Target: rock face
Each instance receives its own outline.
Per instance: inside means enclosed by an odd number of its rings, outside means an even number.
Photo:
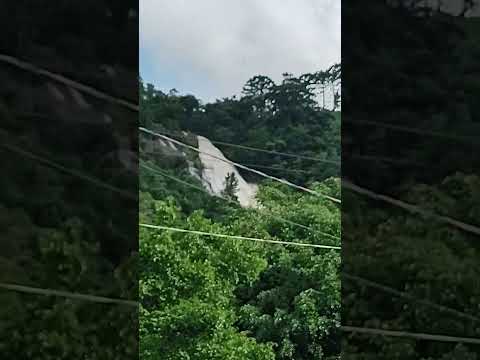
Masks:
[[[188,166],[189,173],[202,182],[204,188],[212,195],[220,195],[225,188],[225,179],[229,173],[233,173],[238,181],[238,185],[236,195],[242,207],[257,207],[257,203],[255,197],[258,189],[257,185],[246,182],[234,166],[220,159],[228,160],[221,151],[206,138],[201,136],[197,136],[198,149],[202,152],[198,154],[201,165],[200,169],[195,165],[193,161],[186,159]],[[156,139],[154,143],[150,143],[148,147],[149,151],[160,152],[168,157],[176,156],[180,157],[187,158],[185,152],[177,146],[165,140]],[[210,156],[206,154],[214,155],[215,157]]]
[[[256,207],[256,202],[255,197],[257,190],[257,186],[246,182],[234,166],[218,159],[226,159],[222,152],[210,142],[207,138],[198,135],[198,149],[204,153],[198,154],[203,167],[202,176],[202,181],[210,193],[218,195],[224,190],[225,186],[224,180],[229,173],[234,173],[238,181],[238,187],[236,195],[242,207]],[[214,157],[205,154],[210,154],[216,156]]]

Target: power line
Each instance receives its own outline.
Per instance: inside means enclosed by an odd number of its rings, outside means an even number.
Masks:
[[[235,144],[230,143],[221,141],[211,140],[212,143],[235,148],[238,148],[251,151],[266,153],[270,154],[283,156],[287,157],[311,160],[319,162],[328,163],[336,165],[340,165],[340,162],[336,161],[319,158],[300,155],[276,151],[272,150],[268,150],[254,147]]]
[[[26,71],[42,76],[71,87],[79,91],[103,100],[120,105],[134,111],[139,112],[139,105],[111,95],[79,82],[68,78],[63,75],[46,70],[33,64],[5,54],[0,54],[0,61],[9,64]],[[436,137],[440,137],[452,140],[457,140],[474,144],[478,144],[476,138],[463,136],[451,135],[439,132],[434,132],[425,130],[406,127],[367,120],[351,120],[345,119],[342,121],[358,124],[362,124],[383,127],[395,130]],[[314,158],[319,161],[329,161],[327,160]],[[280,155],[282,152],[275,152]]]
[[[102,92],[91,87],[72,80],[65,77],[40,68],[30,63],[25,62],[13,57],[0,54],[0,61],[8,63],[22,69],[51,79],[98,98],[121,105],[135,111],[139,111],[138,105],[110,95]],[[447,217],[435,215],[422,210],[415,206],[407,204],[392,198],[377,194],[365,189],[356,186],[357,193],[359,189],[363,194],[378,200],[383,200],[409,210],[422,213],[430,216],[434,215],[437,219],[441,219],[455,226],[477,234],[479,233],[479,229],[471,225],[465,224]],[[116,188],[73,170],[71,170],[35,155],[24,151],[20,149],[3,145],[8,149],[24,155],[81,178],[123,194],[133,195]],[[354,121],[355,123],[379,126],[396,130],[409,132],[424,135],[448,138],[449,139],[473,142],[473,138],[451,135],[392,125],[370,121]],[[56,295],[65,296],[69,293],[52,290],[38,289],[9,284],[0,284],[0,286],[14,290],[35,293],[43,293],[47,292],[51,295]],[[310,158],[302,156],[279,152],[252,148],[234,144],[212,141],[212,143],[216,143],[231,146],[280,155],[301,158]],[[77,298],[103,299],[103,302],[111,302],[111,299],[79,294],[73,294]],[[313,158],[309,159],[327,162],[328,160]],[[283,179],[275,179],[278,181],[285,182]],[[373,329],[366,329],[371,332]]]
[[[86,294],[76,293],[65,291],[55,290],[33,287],[14,284],[6,283],[0,283],[0,288],[7,290],[26,293],[42,295],[51,296],[55,296],[68,298],[85,301],[100,303],[112,304],[116,304],[136,307],[138,306],[138,302],[122,299],[118,299],[99,296],[90,295]]]
[[[480,318],[474,316],[463,312],[458,311],[442,305],[437,304],[427,300],[420,299],[416,297],[376,282],[356,276],[347,274],[342,275],[349,279],[366,285],[372,287],[379,289],[383,291],[405,299],[411,301],[434,308],[441,311],[452,314],[465,319],[476,321],[480,321]],[[165,174],[161,174],[173,180],[181,182],[187,185],[202,191],[206,192],[204,189],[183,181],[172,176]],[[299,225],[303,227],[306,226],[295,223],[293,225]],[[314,229],[309,228],[310,231]],[[324,233],[324,235],[330,235],[328,234]],[[154,171],[154,169],[148,168]],[[280,218],[282,220],[286,219]]]
[[[0,61],[17,67],[23,70],[28,71],[37,75],[45,77],[73,88],[79,91],[100,99],[120,105],[136,112],[140,111],[138,105],[98,90],[92,87],[73,80],[57,73],[54,73],[30,63],[26,62],[14,57],[0,53]]]
[[[292,169],[282,168],[270,166],[260,165],[247,163],[242,163],[242,165],[247,166],[254,168],[260,168],[274,170],[278,171],[296,173],[300,173],[311,174],[312,172],[313,171],[297,169]]]
[[[382,157],[370,155],[348,154],[350,155],[342,154],[342,157],[353,158],[359,159],[365,161],[383,162],[398,165],[424,167],[432,167],[424,163],[414,162],[410,160],[405,160],[388,157]],[[279,153],[275,151],[271,151],[264,149],[248,147],[241,145],[217,141],[209,139],[212,144],[227,144],[239,148],[249,148],[249,150],[270,153],[283,154],[292,158],[297,158],[313,160],[320,162],[325,162],[340,165],[340,162],[330,160],[326,160],[305,156],[286,153]],[[241,163],[241,165],[256,168],[262,168],[285,172],[300,173],[312,174],[312,171],[296,169],[290,169],[273,167],[257,164]],[[184,135],[178,135],[162,130],[162,133],[172,137],[184,137]]]
[[[260,168],[273,170],[285,172],[310,174],[313,172],[308,170],[294,169],[289,169],[270,166],[268,166],[257,164],[243,163],[240,165],[247,166],[254,168]],[[162,153],[162,156],[177,157],[182,157],[182,155]],[[155,155],[156,153],[155,151],[152,151],[148,152],[144,152],[148,155]],[[166,133],[167,134],[171,136],[173,135]]]
[[[343,276],[348,279],[380,290],[394,295],[398,297],[430,307],[446,313],[452,314],[465,319],[476,321],[480,321],[480,318],[474,316],[442,305],[437,304],[427,300],[420,299],[412,295],[397,290],[379,283],[360,277],[344,273]],[[170,175],[164,173],[158,170],[149,167],[142,164],[142,166],[152,171],[157,172],[161,175],[203,192],[208,193],[205,189],[201,188]],[[315,231],[314,230],[304,225],[296,223],[292,224],[294,225],[306,228],[311,231]],[[273,215],[273,217],[285,222],[291,223],[289,220],[279,217]],[[329,234],[320,232],[324,235],[339,239],[339,237],[335,237]],[[219,197],[227,201],[235,202],[227,198]],[[272,216],[272,214],[265,212],[266,215]]]
[[[387,157],[381,157],[369,155],[364,155],[354,154],[348,155],[342,154],[343,157],[352,158],[358,159],[363,161],[380,162],[388,163],[401,166],[414,166],[419,167],[432,168],[432,166],[423,163],[413,162],[409,160],[404,160]],[[314,174],[314,171],[310,170],[295,169],[283,168],[271,166],[261,165],[263,164],[245,163],[242,162],[241,165],[246,166],[253,168],[267,169],[277,171],[283,172],[310,174]],[[181,155],[162,153],[163,156],[177,157],[181,157]],[[167,132],[163,132],[170,136],[178,136]],[[153,151],[146,153],[153,155],[157,153]],[[215,142],[209,139],[212,143],[216,143]]]
[[[8,150],[29,158],[56,169],[91,183],[99,187],[112,191],[132,200],[136,200],[139,198],[132,193],[118,188],[95,178],[85,174],[82,172],[65,167],[50,160],[25,150],[21,149],[16,146],[7,144],[2,144],[2,146]]]
[[[468,232],[480,235],[480,228],[451,218],[446,216],[442,216],[423,209],[417,206],[384,195],[378,194],[372,191],[360,187],[346,180],[342,180],[343,185],[347,188],[358,193],[374,199],[384,201],[414,213],[419,213],[425,216],[432,217],[442,222],[444,222]],[[229,163],[242,168],[246,168],[245,166],[226,160]],[[207,154],[220,160],[226,161],[214,155]],[[198,149],[187,145],[188,147],[200,152]],[[168,140],[174,140],[164,136]],[[180,141],[175,143],[183,144]]]
[[[426,210],[414,205],[395,199],[391,197],[379,194],[367,189],[365,189],[346,180],[342,180],[342,184],[346,188],[376,200],[380,200],[404,209],[410,212],[421,214],[425,216],[434,218],[439,221],[447,223],[453,226],[468,232],[480,235],[480,228],[451,218],[446,216],[442,216]],[[185,147],[192,149],[200,153],[203,153],[217,159],[252,172],[260,174],[265,177],[276,180],[294,187],[299,188],[310,193],[313,193],[319,196],[326,197],[330,200],[341,203],[339,199],[332,198],[309,189],[291,183],[285,180],[274,177],[236,163],[202,151],[194,147],[175,140],[161,134],[156,133],[146,129],[140,128],[143,131],[164,138],[164,139]]]
[[[381,127],[392,130],[411,133],[419,135],[423,135],[431,137],[436,137],[451,140],[469,143],[469,144],[478,145],[478,139],[473,137],[454,135],[444,133],[425,130],[417,128],[413,128],[409,127],[390,124],[368,120],[354,120],[342,119],[342,121],[353,124]]]
[[[392,337],[396,337],[409,338],[419,340],[423,340],[443,342],[450,342],[471,344],[480,345],[480,339],[474,338],[457,337],[451,336],[433,334],[423,333],[417,333],[401,331],[395,331],[380,329],[360,327],[350,326],[341,326],[341,329],[346,332],[369,334],[370,335],[378,335]]]
[[[30,63],[23,61],[11,56],[0,54],[0,61],[17,67],[23,70],[28,71],[37,75],[46,77],[50,79],[100,99],[112,102],[138,112],[138,106],[122,99],[109,95],[94,88],[67,78],[63,76],[38,67]],[[0,288],[11,291],[50,296],[57,296],[92,302],[114,304],[124,305],[137,307],[138,303],[134,301],[97,296],[57,290],[39,288],[7,283],[0,283]],[[15,146],[6,144],[2,144],[4,148],[8,150],[32,159],[74,176],[115,192],[132,199],[137,199],[137,197],[130,193],[105,183],[97,179],[84,174],[78,171],[70,169],[42,157],[21,149]]]
[[[382,157],[370,155],[351,154],[347,155],[342,153],[342,157],[359,159],[363,161],[382,162],[402,166],[412,166],[429,168],[433,167],[428,164],[415,162],[410,160],[406,160],[388,157]],[[293,158],[297,158],[311,160],[319,162],[331,163],[332,164],[341,165],[341,162],[337,161],[306,156],[263,149],[225,142],[209,139],[212,144],[222,144],[226,146],[230,146],[235,148],[239,148],[248,150],[274,154],[287,156]],[[255,168],[261,168],[294,173],[312,173],[311,171],[295,169],[284,169],[254,164],[247,164],[243,163],[240,165],[249,166]],[[163,134],[173,137],[184,137],[184,135],[176,134],[163,130],[162,131]]]
[[[315,244],[281,241],[248,237],[232,235],[214,233],[199,231],[183,229],[172,227],[160,226],[140,223],[138,226],[153,229],[157,229],[177,232],[186,233],[190,233],[205,236],[213,236],[223,238],[227,238],[239,240],[243,240],[259,242],[270,243],[295,246],[306,247],[320,248],[329,249],[340,250],[341,248],[337,246],[332,246]]]
[[[152,131],[141,127],[139,129],[142,131],[158,137],[159,137],[183,147],[189,148],[199,153],[209,156],[218,160],[251,172],[261,176],[284,184],[289,186],[309,193],[317,196],[325,198],[333,202],[341,203],[341,200],[334,198],[329,196],[296,184],[290,182],[286,180],[282,179],[266,174],[262,172],[234,162],[203,151],[202,151],[195,147],[176,140],[169,137]]]
[[[449,224],[450,225],[466,232],[475,234],[476,235],[480,235],[480,228],[476,226],[459,221],[446,216],[439,215],[430,211],[421,208],[416,205],[413,205],[397,199],[384,195],[376,193],[370,190],[366,189],[354,184],[347,180],[342,180],[342,184],[344,187],[360,194],[376,200],[382,201],[398,207],[413,213],[421,214],[421,215],[435,219],[438,221]]]
[[[411,166],[420,167],[431,168],[432,166],[428,164],[415,162],[413,161],[395,158],[387,157],[382,157],[370,155],[348,154],[342,154],[342,157],[347,158],[353,158],[365,161],[377,162],[381,162],[388,163],[401,166],[401,165],[406,166]]]
[[[67,78],[62,75],[53,73],[47,70],[40,68],[35,65],[4,54],[0,54],[0,61],[17,67],[23,70],[31,72],[40,76],[44,76],[61,83],[98,98],[124,106],[136,111],[138,111],[138,106],[129,102],[102,92],[91,87]],[[69,169],[52,161],[12,145],[2,144],[2,146],[6,149],[50,166],[56,169],[67,173],[92,183],[100,187],[108,189],[128,198],[136,200],[138,197],[130,193],[94,178],[75,170]]]
[[[410,160],[406,160],[388,157],[382,157],[370,155],[350,154],[342,154],[342,157],[359,159],[363,161],[380,162],[388,163],[401,166],[412,166],[430,168],[433,166],[423,163],[414,162]],[[286,172],[311,174],[314,172],[307,170],[282,168],[262,165],[261,164],[241,163],[241,165],[256,168],[270,169],[271,170]],[[299,158],[315,160],[322,162],[322,159],[312,158],[299,155],[288,154],[292,158]],[[217,141],[209,139],[212,144],[220,143],[227,144],[237,147],[244,148],[245,146]],[[250,148],[251,151],[257,150],[261,152],[271,153],[270,152],[276,153],[278,152],[257,148]],[[174,137],[185,137],[178,135],[162,130],[162,133]],[[326,160],[323,162],[335,163],[339,165],[341,163],[331,160]],[[162,155],[168,155],[167,153]],[[287,153],[282,153],[286,155]]]
[[[161,176],[168,178],[172,180],[180,183],[184,185],[195,189],[206,193],[210,195],[224,199],[230,201],[230,199],[224,198],[219,195],[214,194],[210,194],[203,188],[182,180],[161,171],[162,170],[154,169],[140,162],[140,166],[146,169],[154,172]]]
[[[479,318],[449,308],[444,306],[440,305],[424,300],[419,299],[408,294],[403,293],[389,287],[355,276],[347,275],[343,275],[346,277],[359,282],[366,283],[367,285],[375,287],[387,292],[391,293],[397,296],[429,306],[440,310],[446,312],[451,313],[463,318],[476,321],[480,320]],[[251,238],[247,238],[243,237],[226,235],[222,234],[215,234],[204,232],[194,231],[174,228],[141,224],[141,226],[149,227],[182,232],[193,233],[203,235],[210,235],[214,236],[254,240]],[[265,241],[272,242],[267,240],[261,239],[253,239],[256,241]],[[286,243],[289,244],[293,244],[298,245],[298,243]],[[285,242],[275,242],[280,243],[285,244]],[[303,247],[308,244],[302,244]]]
[[[277,151],[273,150],[269,150],[256,147],[242,145],[226,142],[209,139],[212,144],[216,144],[223,145],[229,147],[238,148],[251,151],[283,156],[287,157],[303,159],[310,160],[318,162],[328,163],[337,165],[341,165],[339,161],[330,160],[316,157],[313,157],[295,154]],[[175,134],[162,130],[162,134],[163,133],[169,136],[175,136],[179,137],[184,135]]]
[[[158,169],[154,169],[142,163],[139,165],[146,169],[159,174],[161,176],[165,177],[189,187],[205,193],[205,194],[219,198],[229,203],[236,205],[239,205],[235,201],[217,194],[211,194],[205,189],[201,187],[182,180],[174,176],[168,174]],[[316,232],[322,235],[336,240],[340,240],[339,236],[332,235],[321,231],[315,230],[310,227],[287,219],[274,214],[268,210],[262,209],[254,209],[257,211],[271,217],[272,218],[289,224],[295,226],[299,227],[312,232]]]
[[[351,155],[342,154],[342,158],[353,158],[358,159],[364,161],[377,162],[381,162],[388,163],[401,166],[414,166],[419,167],[432,168],[432,166],[427,164],[406,160],[396,158],[386,157],[382,157],[370,155],[350,154]],[[247,163],[249,164],[242,163],[242,165],[246,166],[275,170],[287,172],[300,173],[312,173],[312,171],[297,169],[292,169],[273,167]],[[210,142],[214,143],[213,141]]]
[[[414,302],[439,310],[443,312],[452,314],[465,319],[476,321],[480,321],[480,318],[474,316],[442,305],[437,304],[427,300],[420,299],[412,295],[397,290],[379,283],[360,277],[344,273],[343,276],[348,279],[369,286],[405,299]],[[164,173],[159,170],[153,169],[141,163],[141,166],[151,171],[158,172],[160,176],[166,177],[203,192],[208,193],[205,189],[194,185],[177,178]],[[279,219],[280,220],[313,231],[314,230],[304,225],[293,222],[264,211],[266,215]],[[320,232],[320,234],[328,236],[339,240],[339,238],[326,233]],[[230,199],[217,196],[220,198],[233,203],[236,203]]]
[[[437,304],[427,300],[420,299],[412,295],[397,290],[379,283],[360,277],[343,273],[343,277],[348,279],[382,291],[410,301],[418,303],[429,307],[434,308],[443,312],[455,315],[462,318],[475,321],[480,321],[480,318],[445,306]]]

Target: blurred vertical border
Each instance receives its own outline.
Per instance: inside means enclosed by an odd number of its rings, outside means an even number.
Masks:
[[[480,174],[480,114],[478,100],[480,92],[480,21],[477,1],[342,1],[342,192],[343,196],[342,213],[342,288],[343,359],[477,359],[480,354],[480,231]],[[370,162],[357,161],[358,156],[369,156]]]
[[[0,352],[3,358],[28,359],[133,359],[138,357],[138,333],[136,264],[138,245],[138,21],[138,2],[105,0],[67,1],[22,1],[2,1],[0,16],[2,27],[0,38],[0,230],[2,243],[0,255]]]

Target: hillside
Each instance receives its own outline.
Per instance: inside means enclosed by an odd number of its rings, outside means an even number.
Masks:
[[[328,359],[340,359],[340,309],[343,324],[371,329],[475,338],[479,339],[478,306],[480,302],[478,237],[432,218],[415,215],[344,190],[339,186],[340,166],[340,127],[345,175],[361,185],[435,213],[478,226],[480,178],[478,174],[478,105],[478,44],[471,29],[464,35],[451,20],[440,16],[426,21],[397,12],[379,2],[372,12],[355,17],[366,8],[357,1],[357,12],[345,13],[358,29],[369,29],[369,37],[353,31],[346,41],[346,94],[363,94],[348,100],[348,118],[312,102],[307,86],[299,79],[286,76],[282,84],[272,84],[266,77],[253,77],[241,98],[223,99],[211,104],[202,104],[195,97],[159,92],[152,86],[143,88],[141,125],[177,136],[182,130],[205,137],[229,159],[265,171],[342,199],[342,220],[337,205],[239,171],[244,180],[258,184],[258,209],[247,209],[184,186],[188,183],[202,186],[202,181],[191,176],[186,165],[174,164],[163,157],[156,162],[170,178],[143,173],[145,198],[152,203],[141,211],[151,223],[195,231],[310,244],[342,245],[342,287],[340,292],[340,254],[334,251],[266,245],[249,247],[244,241],[170,231],[143,231],[141,240],[150,251],[146,257],[146,306],[142,336],[147,337],[146,351],[162,345],[171,359],[180,359],[182,350],[195,359]],[[479,346],[354,333],[342,336],[341,351],[344,359],[477,359]],[[166,263],[170,253],[174,260],[167,264],[175,269],[157,281],[156,275],[167,273],[164,267],[149,271],[157,256]],[[186,341],[177,341],[166,334],[177,331],[192,334]],[[153,287],[164,300],[155,302],[148,296]],[[236,147],[231,144],[269,150],[265,153]],[[174,288],[166,298],[163,283]],[[221,293],[220,306],[213,295]],[[164,244],[157,253],[157,240]],[[381,33],[375,26],[385,24]],[[297,155],[290,158],[277,152]],[[406,24],[413,31],[404,32]]]
[[[131,270],[136,266],[138,210],[137,192],[138,174],[135,157],[137,147],[129,129],[137,124],[137,116],[133,113],[105,103],[72,88],[2,63],[0,70],[2,81],[0,98],[2,170],[0,197],[0,222],[2,226],[2,252],[0,256],[0,279],[2,283],[61,291],[124,299],[135,301],[138,296],[137,279]],[[137,328],[137,310],[130,306],[114,306],[60,296],[46,296],[42,294],[26,294],[3,287],[1,292],[2,306],[0,311],[1,333],[10,335],[1,337],[0,346],[5,357],[66,359],[86,357],[108,359],[130,358],[138,353]],[[122,78],[105,74],[97,77],[102,82],[121,87]],[[82,72],[91,73],[87,65],[77,63],[80,78]],[[56,58],[59,67],[68,67],[69,62]],[[129,78],[135,80],[135,71]]]
[[[332,163],[322,163],[323,156],[339,156],[339,114],[323,109],[309,98],[305,84],[301,86],[291,76],[267,95],[246,95],[239,99],[226,99],[203,105],[192,96],[160,93],[152,85],[143,86],[141,125],[154,133],[166,135],[176,143],[144,131],[140,138],[140,191],[140,222],[161,228],[140,228],[140,295],[141,301],[140,332],[141,356],[145,359],[230,359],[234,360],[253,359],[263,360],[284,359],[340,359],[339,313],[340,210],[337,204],[320,200],[316,192],[340,198],[340,181],[330,175],[339,173]],[[234,161],[310,187],[313,193],[303,192],[237,168],[219,159]],[[295,157],[242,149],[223,144],[223,142],[276,151],[293,153]],[[181,146],[177,141],[197,148],[200,153]],[[278,107],[274,106],[268,96],[277,97]],[[202,233],[220,234],[207,236]]]
[[[170,133],[185,131],[206,137],[226,155],[230,160],[253,167],[274,167],[270,171],[273,175],[303,184],[340,176],[340,112],[323,108],[317,101],[319,88],[323,83],[332,84],[338,102],[340,101],[336,85],[340,76],[340,67],[337,65],[327,70],[295,77],[286,73],[282,82],[277,84],[268,78],[260,76],[254,77],[247,82],[243,90],[243,96],[239,98],[227,98],[208,104],[203,104],[192,95],[179,95],[174,92],[167,94],[157,90],[151,85],[142,84],[141,105],[143,109],[140,120],[141,124],[148,128],[157,128]],[[270,153],[250,151],[230,146],[224,143],[235,144],[262,149],[299,155],[301,157],[290,157]],[[247,181],[256,182],[258,177],[241,172]]]
[[[342,37],[344,113],[342,117],[342,176],[378,194],[384,194],[443,216],[448,216],[478,227],[478,213],[479,165],[478,148],[480,112],[478,107],[480,50],[476,28],[478,20],[458,18],[435,12],[427,16],[413,13],[414,9],[400,6],[389,6],[383,1],[373,1],[369,8],[359,1],[342,8],[343,31],[349,36]],[[344,325],[396,331],[479,338],[478,318],[480,298],[480,288],[477,281],[480,271],[478,236],[425,216],[419,216],[382,201],[372,201],[346,190],[342,194],[342,266],[345,273],[355,277],[342,276],[342,321]],[[366,334],[354,331],[344,338],[342,349],[344,359],[478,359],[479,346]],[[354,156],[369,158],[364,161],[349,160]]]
[[[205,191],[212,195],[219,197],[223,197],[226,184],[225,180],[230,173],[235,177],[237,185],[233,194],[238,200],[240,205],[244,207],[250,207],[255,206],[255,195],[258,187],[254,184],[246,182],[235,166],[229,163],[229,161],[220,150],[205,137],[184,133],[184,136],[177,136],[176,138],[189,142],[185,139],[188,137],[196,143],[200,153],[192,153],[191,150],[186,150],[173,142],[153,136],[148,139],[144,139],[141,146],[147,154],[156,154],[151,160],[155,163],[155,159],[161,156],[177,158],[177,161],[183,161],[184,170],[188,168],[188,174],[192,177],[200,181]],[[148,159],[148,155],[144,154],[143,160]],[[191,161],[185,151],[190,152]]]

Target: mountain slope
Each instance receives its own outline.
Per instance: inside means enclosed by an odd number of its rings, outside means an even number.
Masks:
[[[198,154],[192,151],[185,152],[176,145],[169,141],[156,138],[152,138],[143,145],[145,150],[151,155],[153,160],[156,164],[164,169],[173,168],[179,168],[188,171],[188,174],[199,181],[206,191],[212,195],[221,196],[225,188],[225,179],[229,174],[233,174],[238,182],[235,193],[241,207],[256,207],[256,202],[255,197],[257,190],[257,185],[247,182],[235,167],[227,162],[219,159],[228,160],[220,150],[214,145],[206,137],[186,134],[184,141],[187,141],[187,137],[194,140],[200,151]],[[161,156],[176,160],[177,162],[160,162]]]

